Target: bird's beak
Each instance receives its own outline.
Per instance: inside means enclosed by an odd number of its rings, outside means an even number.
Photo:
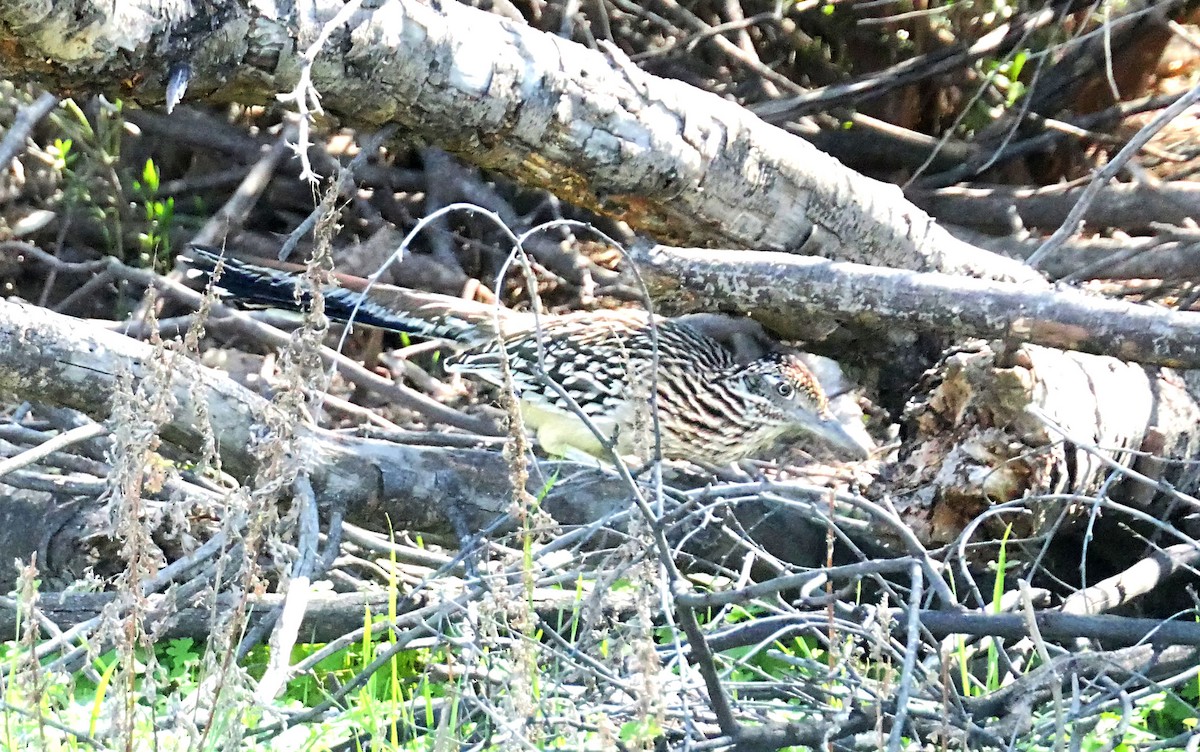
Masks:
[[[863,441],[849,433],[843,425],[832,415],[828,414],[818,417],[808,426],[811,434],[835,451],[846,460],[862,461],[870,458],[871,448]]]

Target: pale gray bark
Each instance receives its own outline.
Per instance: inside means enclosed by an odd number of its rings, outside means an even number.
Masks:
[[[371,529],[387,528],[445,535],[473,534],[489,528],[514,508],[511,463],[498,451],[411,445],[335,433],[282,414],[276,406],[227,377],[188,358],[35,306],[0,300],[0,395],[43,405],[70,407],[100,421],[116,422],[113,400],[125,373],[132,388],[151,401],[164,388],[171,411],[157,434],[191,458],[203,456],[206,420],[211,427],[223,471],[246,483],[262,470],[256,450],[268,439],[267,427],[292,424],[294,452],[324,507],[340,507],[349,521]],[[619,516],[617,529],[632,520],[629,486],[613,473],[573,463],[536,461],[530,469],[527,491],[541,497],[539,506],[562,525],[590,525]],[[28,533],[13,540],[0,535],[0,558],[9,561],[26,557],[33,550],[55,549],[59,571],[82,572],[92,551],[82,540],[91,534],[98,518],[88,515],[105,481],[98,479],[74,492],[91,498],[82,509],[64,511],[71,524],[62,520],[50,499],[20,509]],[[795,547],[805,515],[766,504],[745,503],[734,510],[750,530],[770,518],[764,545],[785,560],[812,556],[820,547]],[[690,552],[720,558],[731,545],[715,523],[710,534],[688,527]],[[511,520],[491,532],[498,535],[519,524]],[[595,546],[604,542],[599,527],[591,533]],[[791,532],[783,540],[771,537],[783,529]],[[205,422],[197,405],[204,405]]]
[[[1008,352],[980,343],[947,356],[905,410],[906,441],[888,491],[899,513],[927,546],[955,541],[969,523],[994,506],[1040,494],[1066,495],[1025,505],[1031,513],[990,516],[973,540],[997,540],[1011,522],[1013,539],[1043,534],[1049,525],[1060,524],[1059,511],[1068,506],[1067,522],[1084,520],[1089,502],[1110,479],[1114,463],[1151,477],[1151,481],[1131,479],[1112,485],[1104,496],[1131,505],[1167,522],[1170,507],[1178,503],[1168,494],[1155,494],[1156,483],[1164,480],[1183,495],[1196,491],[1199,474],[1187,464],[1163,465],[1129,453],[1143,451],[1169,457],[1193,457],[1200,449],[1200,404],[1195,393],[1169,369],[1148,369],[1111,358],[1026,345]]]
[[[973,337],[996,338],[1012,342],[1027,342],[1152,364],[1191,368],[1200,367],[1200,314],[1114,301],[1067,288],[1053,291],[1037,286],[969,279],[940,274],[911,272],[771,253],[721,251],[638,245],[632,253],[654,299],[668,311],[733,310],[749,313],[784,336],[814,341],[841,323],[858,338],[883,338],[901,328],[944,334],[952,341]]]
[[[933,545],[956,535],[973,515],[991,503],[1043,491],[1066,474],[1067,452],[1073,452],[1070,493],[1093,493],[1106,475],[1106,468],[1088,459],[1090,448],[1055,446],[1059,438],[1025,410],[1031,405],[1041,409],[1077,438],[1100,445],[1110,453],[1143,448],[1171,456],[1193,456],[1199,447],[1200,409],[1188,388],[1169,371],[1140,368],[1114,359],[1026,346],[1003,358],[983,347],[948,358],[905,413],[910,429],[900,452],[901,465],[871,489],[870,496],[886,495],[922,544]],[[72,407],[101,420],[109,419],[120,373],[130,374],[137,389],[167,383],[172,410],[160,436],[194,455],[202,449],[205,435],[195,405],[205,403],[225,472],[249,479],[260,469],[253,445],[263,442],[263,427],[284,421],[275,406],[220,374],[174,353],[161,362],[154,347],[33,306],[0,301],[0,392],[43,404]],[[393,528],[448,533],[452,516],[473,531],[482,530],[511,508],[511,471],[499,452],[410,445],[346,436],[303,424],[294,429],[304,466],[323,504],[342,505],[349,520],[373,528],[386,516]],[[629,489],[612,475],[544,462],[536,466],[528,490],[537,494],[556,471],[571,476],[555,484],[541,505],[562,524],[589,524],[628,509]],[[786,558],[799,553],[794,545],[805,514],[757,504],[738,509],[749,529],[768,517],[772,522],[760,541]],[[1197,485],[1189,466],[1148,469],[1184,491]],[[1145,510],[1165,500],[1134,482],[1123,494]],[[772,531],[791,530],[789,540],[771,541]],[[897,539],[897,551],[910,550],[910,544]],[[153,378],[167,370],[165,383]]]
[[[985,252],[952,237],[892,186],[855,174],[799,137],[767,124],[735,104],[682,83],[647,75],[617,53],[607,55],[450,0],[435,5],[409,0],[389,0],[338,19],[312,67],[312,84],[323,108],[349,126],[367,129],[398,122],[413,136],[572,202],[623,220],[664,243],[794,251],[877,265],[1040,283],[1041,277],[1020,263]],[[226,2],[174,7],[170,15],[152,4],[90,2],[68,5],[8,5],[0,10],[0,23],[23,41],[0,52],[0,73],[57,88],[112,88],[116,81],[137,83],[114,94],[148,106],[162,101],[170,65],[188,63],[193,75],[187,96],[216,101],[266,102],[297,86],[306,51],[329,20],[348,6],[328,0],[312,4]]]
[[[153,383],[149,375],[168,369],[171,415],[161,431],[162,438],[194,454],[204,447],[205,435],[196,405],[203,403],[218,446],[223,470],[240,479],[252,478],[259,466],[253,447],[262,440],[264,427],[288,420],[267,401],[221,374],[173,352],[162,362],[152,346],[34,306],[0,301],[0,393],[46,405],[74,408],[98,420],[109,420],[120,374],[129,374],[136,388]],[[395,527],[444,532],[450,530],[443,510],[454,509],[477,531],[508,510],[512,495],[508,465],[499,452],[406,445],[341,435],[305,424],[295,428],[304,453],[304,468],[320,492],[323,502],[345,505],[349,520],[376,524],[386,513]],[[599,477],[591,494],[575,501],[555,495],[547,501],[567,520],[595,520],[624,507],[626,495],[620,483]],[[531,492],[538,492],[554,468],[529,480]]]

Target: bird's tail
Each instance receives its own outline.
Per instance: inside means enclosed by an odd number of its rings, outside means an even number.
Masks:
[[[495,330],[495,310],[491,306],[467,300],[378,283],[368,286],[368,280],[347,275],[335,274],[338,284],[322,288],[326,315],[331,319],[424,337],[448,339],[470,344],[493,338]],[[296,271],[275,266],[273,261],[251,262],[227,255],[215,248],[193,245],[183,257],[198,276],[212,278],[220,266],[217,285],[227,297],[236,302],[246,302],[291,310],[300,310],[312,303]]]

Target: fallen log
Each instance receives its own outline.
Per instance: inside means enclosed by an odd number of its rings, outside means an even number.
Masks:
[[[1093,498],[1102,497],[1164,522],[1198,510],[1200,503],[1190,498],[1200,484],[1190,463],[1167,463],[1167,458],[1191,458],[1200,453],[1200,392],[1173,370],[1142,367],[1112,358],[1027,345],[1007,349],[997,343],[976,342],[949,352],[917,385],[902,418],[903,442],[897,463],[878,487],[925,545],[935,546],[956,541],[966,532],[977,541],[997,541],[1012,524],[1011,537],[1029,538],[1048,534],[1053,524],[1058,532],[1069,532]],[[1007,505],[1011,513],[989,515],[978,530],[972,527],[986,512]],[[1074,509],[1065,519],[1059,516],[1064,506]]]

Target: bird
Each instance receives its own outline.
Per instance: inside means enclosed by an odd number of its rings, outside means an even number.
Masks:
[[[521,417],[547,455],[582,461],[606,461],[609,452],[645,461],[657,457],[719,467],[758,455],[789,435],[802,435],[847,460],[868,460],[871,448],[849,432],[831,412],[825,391],[798,353],[779,349],[743,363],[717,339],[683,318],[666,318],[633,308],[538,315],[384,284],[368,284],[362,278],[334,275],[341,283],[322,290],[328,318],[453,342],[458,351],[446,360],[445,368],[505,390],[508,379],[519,401]],[[193,245],[185,259],[195,275],[218,276],[216,284],[235,300],[293,308],[307,304],[294,272],[225,255],[219,249]]]

